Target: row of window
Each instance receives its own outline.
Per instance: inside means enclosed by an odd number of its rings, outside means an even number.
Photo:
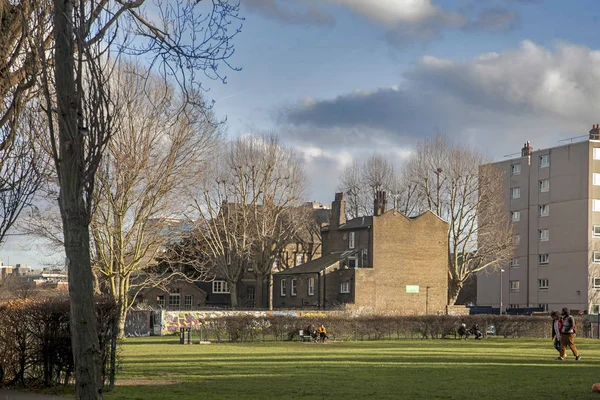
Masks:
[[[549,179],[542,179],[538,181],[538,184],[539,192],[548,192],[550,188],[550,183]],[[516,199],[520,198],[521,193],[520,191],[520,187],[515,187],[511,188],[511,199]],[[599,178],[599,185],[600,183],[600,176]]]
[[[542,308],[544,312],[545,311],[548,311],[548,304],[538,304],[537,308]],[[511,304],[508,306],[512,309],[520,308],[522,307],[518,304]]]
[[[541,265],[548,265],[549,263],[549,254],[539,254],[538,257],[538,264]],[[600,264],[600,251],[594,251],[592,254],[592,262],[595,263]],[[510,267],[513,268],[517,268],[520,266],[520,262],[519,258],[514,258],[511,260]]]
[[[550,156],[549,154],[546,154],[539,156],[539,167],[541,168],[545,168],[550,166]],[[511,165],[511,175],[520,175],[521,171],[521,165],[520,163],[516,163]]]
[[[550,209],[548,204],[543,204],[545,205],[539,205],[538,208],[538,216],[541,217],[545,217],[549,216],[549,213]],[[514,211],[512,212],[511,213],[511,221],[514,222],[519,222],[521,217],[521,211]]]
[[[314,278],[308,278],[307,295],[312,297],[315,293],[315,282]],[[297,296],[297,279],[292,278],[290,282],[290,296]],[[282,279],[280,282],[280,295],[284,298],[287,294],[287,279]],[[340,286],[340,293],[350,293],[350,282],[343,282]]]
[[[549,241],[549,229],[539,229],[538,232],[538,238],[540,242],[541,242]],[[520,244],[520,234],[515,234],[513,237],[513,244],[516,246]]]
[[[548,290],[549,288],[549,280],[546,278],[540,278],[542,279],[538,279],[538,289],[541,290]],[[518,292],[520,289],[520,281],[518,280],[513,280],[509,281],[509,287],[511,292]]]
[[[169,308],[180,308],[181,304],[180,302],[181,296],[179,292],[175,293],[170,293],[168,297],[168,304]],[[193,295],[184,295],[184,309],[191,310],[193,306]],[[165,308],[165,295],[161,295],[157,297],[157,301],[156,303],[159,308]]]

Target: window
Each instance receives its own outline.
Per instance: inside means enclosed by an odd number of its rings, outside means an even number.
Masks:
[[[600,305],[596,304],[592,305],[591,305],[590,309],[590,313],[592,314],[596,314],[600,313]]]
[[[169,294],[169,307],[172,308],[177,308],[177,310],[180,306],[180,289],[175,289],[170,293]]]
[[[538,257],[538,261],[540,265],[547,265],[549,262],[549,254],[539,254]]]
[[[520,175],[521,169],[521,165],[519,164],[512,164],[511,167],[511,175]]]
[[[213,293],[227,294],[230,293],[228,287],[228,283],[225,281],[213,281],[212,286]]]
[[[247,290],[247,298],[249,302],[254,302],[255,298],[255,288],[253,287],[248,287]]]
[[[350,283],[348,282],[343,282],[342,284],[341,282],[340,293],[350,293]]]
[[[355,269],[357,266],[357,261],[356,257],[349,257],[347,261],[348,262],[347,264],[349,269]]]
[[[548,305],[547,303],[545,304],[538,304],[538,308],[542,308],[544,312],[545,311],[548,311]]]
[[[253,272],[253,267],[251,264],[249,267],[248,265],[247,271],[249,272]]]
[[[549,191],[549,179],[543,179],[539,181],[539,188],[540,192],[545,192]]]
[[[520,266],[520,262],[518,258],[513,258],[510,263],[510,267],[513,268],[519,267]]]
[[[286,296],[286,279],[282,279],[280,283],[280,294],[282,297]]]
[[[542,155],[539,157],[540,161],[540,168],[542,168],[549,167],[550,163],[550,158],[549,154],[544,154],[546,155]]]
[[[593,254],[593,263],[600,263],[600,251],[594,251]]]
[[[519,291],[520,283],[518,280],[511,280],[513,281],[509,281],[510,289],[511,292],[517,292]]]
[[[598,186],[600,186],[600,173],[593,173],[593,185]]]
[[[541,242],[544,241],[548,241],[549,239],[549,229],[542,229],[538,230],[539,241]]]
[[[314,278],[309,278],[308,281],[308,294],[309,296],[313,296],[314,294],[314,282],[315,282]]]
[[[520,221],[520,211],[513,211],[515,212],[511,212],[511,218],[512,222],[516,222]]]
[[[513,237],[513,244],[515,245],[519,245],[520,243],[520,236],[519,234],[515,234]]]
[[[539,215],[540,217],[544,217],[549,216],[549,204],[539,205]]]
[[[548,290],[549,286],[549,280],[545,278],[543,279],[538,279],[538,289],[541,290]]]
[[[594,225],[593,228],[593,236],[596,237],[600,237],[600,225]]]
[[[302,253],[297,253],[295,257],[295,266],[299,266],[299,265],[303,264],[304,260],[304,254]]]
[[[291,279],[291,288],[290,292],[291,296],[296,296],[297,294],[297,279]]]
[[[367,266],[368,266],[368,251],[367,249],[363,249],[362,252],[362,266],[363,268]]]
[[[355,232],[350,232],[348,238],[348,248],[350,249],[354,249],[355,247]]]
[[[600,200],[594,199],[593,202],[593,211],[596,212],[600,211]]]
[[[594,148],[593,151],[593,159],[596,160],[600,160],[600,148]]]
[[[593,279],[593,283],[594,289],[600,289],[600,278],[598,277],[594,277]]]
[[[161,296],[157,296],[157,300],[156,303],[157,307],[162,308],[164,308],[165,304],[165,296],[163,295],[159,295]]]
[[[516,188],[511,188],[511,199],[515,199],[520,198],[520,188],[518,187],[514,187]]]
[[[509,307],[513,309],[515,309],[519,308],[519,304],[510,304],[510,305]]]
[[[192,310],[193,304],[193,296],[191,295],[185,295],[184,302],[184,308],[187,310]]]

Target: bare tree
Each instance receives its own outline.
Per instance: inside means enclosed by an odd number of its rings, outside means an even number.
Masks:
[[[499,266],[511,258],[513,253],[513,232],[503,198],[502,185],[503,180],[502,173],[490,164],[490,159],[475,150],[462,145],[455,145],[443,136],[439,135],[435,138],[421,142],[407,165],[412,184],[416,184],[424,207],[432,210],[449,222],[448,240],[449,244],[448,252],[449,258],[448,272],[449,284],[448,304],[454,304],[465,281],[473,274],[486,269]]]
[[[264,306],[263,285],[272,272],[273,264],[285,245],[291,242],[298,231],[305,223],[298,217],[303,214],[299,206],[306,184],[306,179],[298,158],[291,150],[283,148],[275,136],[265,137],[242,137],[229,144],[222,156],[215,175],[208,183],[202,199],[196,204],[201,216],[198,230],[206,257],[215,267],[218,274],[228,281],[233,306],[237,305],[236,286],[245,270],[251,268],[255,276],[255,306],[260,307]]]
[[[144,0],[128,2],[110,1],[91,2],[84,0],[54,1],[53,22],[54,53],[40,52],[46,102],[52,149],[60,190],[59,198],[69,279],[69,292],[71,303],[71,325],[77,394],[78,398],[101,399],[103,387],[93,295],[93,276],[91,268],[89,224],[91,217],[96,172],[113,128],[109,105],[111,96],[108,82],[114,63],[110,62],[111,50],[117,47],[126,54],[143,57],[166,78],[176,80],[186,95],[196,93],[199,89],[198,72],[202,71],[213,79],[225,79],[217,70],[218,64],[225,63],[233,51],[230,40],[238,31],[227,31],[231,18],[236,18],[239,6],[216,0],[210,2],[167,2],[155,4],[158,9],[146,15],[142,8]],[[110,46],[119,38],[125,39],[117,46]]]
[[[346,194],[347,208],[346,207],[347,217],[351,219],[364,215],[368,215],[371,209],[368,204],[368,192],[363,183],[362,170],[362,165],[357,160],[353,160],[351,164],[346,167],[342,172],[340,176],[340,182],[337,189]]]
[[[194,280],[204,276],[200,269],[190,277],[184,270],[169,268],[157,268],[158,257],[169,242],[180,239],[191,222],[172,218],[183,214],[188,190],[194,186],[206,163],[209,153],[216,148],[219,132],[206,110],[191,103],[182,103],[181,93],[158,77],[150,74],[150,79],[142,78],[147,74],[140,65],[124,64],[114,73],[110,82],[112,86],[112,110],[115,120],[112,135],[97,173],[91,228],[94,247],[94,269],[97,275],[108,282],[108,289],[119,307],[119,336],[123,334],[126,315],[141,290],[151,287],[163,287],[176,279]]]

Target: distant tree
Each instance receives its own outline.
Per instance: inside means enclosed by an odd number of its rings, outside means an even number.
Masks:
[[[506,262],[512,257],[514,251],[513,240],[513,232],[504,201],[502,187],[503,173],[490,164],[490,159],[476,150],[461,144],[454,144],[441,134],[433,139],[428,139],[421,142],[406,165],[410,178],[411,185],[415,185],[423,207],[430,209],[449,223],[448,240],[449,245],[448,252],[449,257],[448,274],[449,284],[448,303],[454,304],[463,284],[473,274],[489,268],[497,267]]]

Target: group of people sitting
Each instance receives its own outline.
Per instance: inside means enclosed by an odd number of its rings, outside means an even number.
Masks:
[[[308,332],[312,338],[314,342],[320,342],[324,343],[326,339],[330,339],[329,338],[327,334],[327,330],[322,323],[316,330],[314,326],[315,325],[311,324],[306,328],[306,332]]]
[[[465,341],[467,339],[472,335],[475,336],[475,340],[480,340],[483,336],[482,332],[481,332],[477,323],[474,323],[473,327],[471,329],[467,329],[466,324],[462,323],[458,329],[457,332],[461,340],[464,336]]]

